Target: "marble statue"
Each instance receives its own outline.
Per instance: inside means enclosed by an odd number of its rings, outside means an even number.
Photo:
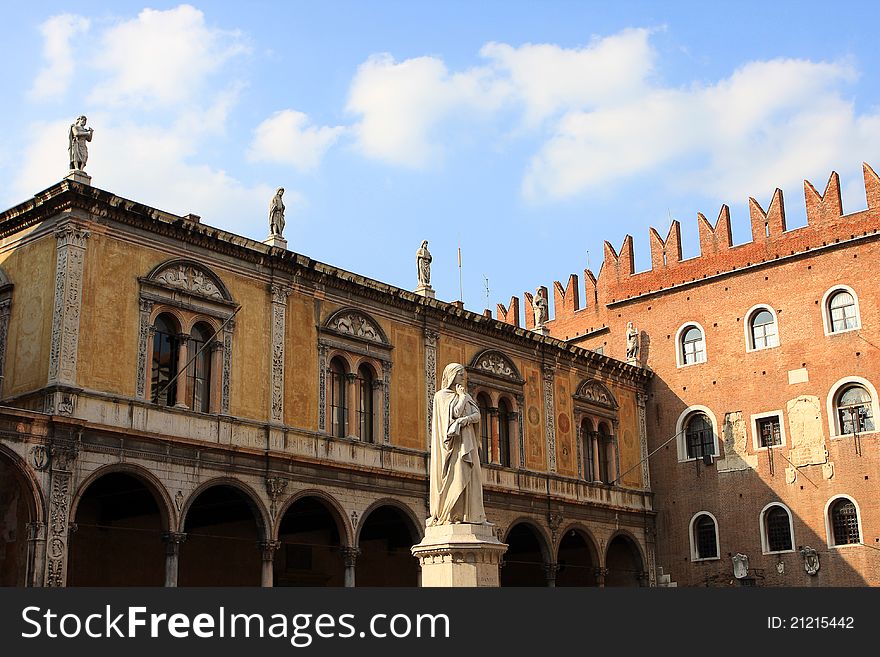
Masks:
[[[86,143],[92,141],[93,129],[86,127],[87,116],[81,115],[76,120],[69,128],[69,161],[71,170],[84,170],[88,157],[88,149]]]
[[[637,358],[639,350],[638,337],[638,331],[634,328],[632,320],[627,324],[626,337],[626,357],[628,360]]]
[[[434,404],[431,443],[430,488],[430,517],[427,522],[428,526],[446,525],[459,523],[482,524],[487,522],[484,509],[478,433],[480,418],[480,411],[474,400],[465,390],[465,367],[458,363],[450,363],[443,371],[440,388],[434,396]]]
[[[418,281],[420,287],[430,287],[430,270],[432,259],[432,257],[427,247],[428,241],[424,240],[417,252],[417,259]]]
[[[548,312],[547,301],[543,296],[541,288],[537,288],[532,300],[535,322],[535,327],[538,328],[542,327],[548,318]]]
[[[270,236],[276,236],[281,237],[284,229],[285,223],[284,215],[285,209],[282,199],[284,192],[284,188],[279,187],[270,202],[269,207],[269,214]]]

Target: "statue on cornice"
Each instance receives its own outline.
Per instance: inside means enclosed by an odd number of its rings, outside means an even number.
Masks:
[[[542,328],[545,323],[548,319],[548,310],[547,301],[543,296],[541,288],[538,286],[532,300],[532,304],[534,313],[535,328]]]
[[[282,237],[285,224],[285,207],[282,198],[285,188],[279,187],[270,202],[269,207],[269,218],[270,236]]]
[[[638,330],[634,328],[632,320],[627,324],[626,337],[626,357],[627,361],[633,361],[637,359],[639,350],[638,337]]]
[[[93,132],[93,128],[86,126],[87,117],[81,114],[70,127],[68,135],[69,139],[69,168],[72,170],[84,170],[88,157],[88,149],[86,143],[92,140]]]
[[[432,257],[428,249],[428,241],[424,240],[417,252],[417,266],[418,282],[420,287],[430,287],[430,272]]]

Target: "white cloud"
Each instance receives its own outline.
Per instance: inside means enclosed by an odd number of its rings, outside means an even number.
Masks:
[[[182,5],[176,8],[164,11],[145,9],[134,19],[120,23],[106,30],[101,39],[101,48],[92,63],[94,67],[106,73],[108,77],[95,87],[90,100],[97,104],[131,104],[162,107],[171,106],[197,98],[203,90],[207,77],[221,70],[230,59],[247,51],[240,34],[207,27],[203,13],[190,5]]]
[[[780,59],[749,63],[718,83],[680,90],[655,88],[627,102],[603,105],[590,110],[570,112],[557,123],[553,135],[532,159],[522,185],[525,196],[535,200],[557,200],[650,172],[659,181],[681,192],[710,194],[729,200],[762,193],[766,186],[798,186],[803,176],[821,171],[831,163],[843,167],[880,149],[880,134],[871,131],[880,115],[856,116],[852,104],[843,97],[843,87],[857,77],[850,62],[830,63]]]
[[[88,19],[70,14],[63,14],[51,17],[41,24],[39,29],[43,37],[43,54],[45,64],[38,74],[29,92],[30,97],[40,100],[62,97],[70,85],[74,70],[73,41],[80,35],[88,31],[90,24]]]
[[[422,57],[396,62],[388,53],[372,57],[360,66],[351,86],[347,107],[349,111],[361,115],[361,121],[354,127],[359,147],[366,155],[395,164],[417,168],[426,167],[431,161],[441,157],[443,152],[436,132],[443,123],[457,117],[487,113],[499,107],[509,90],[485,68],[473,68],[458,74],[450,74],[442,60],[434,57]]]
[[[346,129],[341,126],[331,127],[323,126],[319,127],[310,125],[306,114],[290,109],[277,112],[257,126],[247,157],[254,161],[264,161],[291,165],[299,171],[309,171],[315,169],[328,148],[333,145]]]
[[[533,124],[545,119],[557,112],[573,108],[579,109],[631,99],[643,93],[647,87],[647,79],[653,70],[655,55],[649,43],[650,29],[628,29],[603,39],[595,39],[588,47],[569,49],[553,44],[526,44],[517,48],[503,43],[487,43],[479,54],[490,60],[497,73],[508,78],[517,100],[524,105],[527,122]]]

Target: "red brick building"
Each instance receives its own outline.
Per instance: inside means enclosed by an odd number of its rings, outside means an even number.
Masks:
[[[619,252],[605,242],[605,259],[597,277],[586,269],[583,304],[577,275],[552,286],[555,312],[545,326],[551,335],[622,360],[628,359],[627,324],[632,322],[637,333],[637,354],[628,357],[654,372],[646,405],[651,479],[657,517],[657,566],[677,585],[843,586],[880,584],[880,446],[878,394],[880,383],[880,233],[880,177],[864,164],[867,210],[843,215],[838,174],[832,174],[823,194],[805,181],[807,225],[787,231],[782,193],[777,190],[767,211],[750,198],[751,242],[733,246],[728,208],[724,205],[714,226],[698,213],[700,256],[683,261],[679,223],[674,220],[665,240],[652,228],[650,234],[652,269],[635,273],[632,238],[627,235]],[[596,481],[590,427],[582,427],[578,442],[582,477]],[[508,308],[498,304],[498,319],[519,324],[519,301],[514,298]],[[524,304],[526,329],[535,326],[529,293]]]

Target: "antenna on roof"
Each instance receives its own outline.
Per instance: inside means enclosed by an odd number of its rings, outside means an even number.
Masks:
[[[486,304],[488,307],[490,294],[489,279],[484,275],[485,292],[486,296]]]
[[[459,269],[460,289],[460,296],[459,300],[463,302],[463,296],[462,273],[462,265],[461,248],[459,244],[458,251],[458,265]]]

